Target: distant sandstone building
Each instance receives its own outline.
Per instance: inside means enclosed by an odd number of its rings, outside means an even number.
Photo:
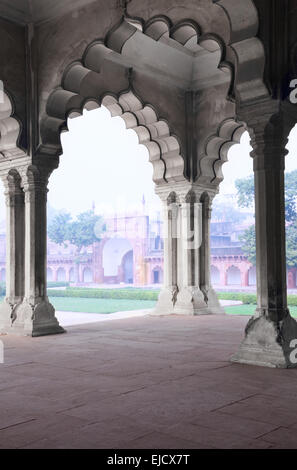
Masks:
[[[164,248],[161,217],[157,216],[152,219],[148,215],[138,214],[134,215],[113,217],[105,220],[107,229],[101,241],[83,250],[79,267],[79,284],[129,284],[137,286],[158,285],[163,283],[163,252]],[[255,287],[256,283],[256,268],[248,260],[242,249],[238,236],[242,231],[240,227],[228,222],[213,222],[211,226],[211,276],[212,284],[216,287],[225,287],[229,286],[238,288]],[[70,245],[65,248],[48,240],[48,261],[47,274],[49,282],[66,282],[75,283],[75,247]],[[0,229],[0,281],[5,281],[6,273],[5,261],[6,245],[5,231]],[[297,268],[290,268],[288,272],[288,289],[296,289]]]

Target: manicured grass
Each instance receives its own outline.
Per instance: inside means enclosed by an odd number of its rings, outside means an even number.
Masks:
[[[57,311],[61,311],[110,314],[121,311],[130,311],[135,310],[150,309],[155,307],[157,301],[151,300],[116,299],[92,298],[83,298],[75,297],[77,298],[65,297],[51,297],[50,295],[49,299]],[[233,315],[251,316],[255,313],[256,305],[252,304],[240,305],[225,307],[226,314]],[[297,318],[297,306],[289,306],[290,313],[295,318]],[[0,302],[4,301],[4,297],[0,297]]]
[[[252,316],[254,314],[256,307],[256,305],[252,305],[248,304],[250,305],[242,305],[227,307],[225,307],[225,311],[227,314],[238,315],[248,315]],[[297,307],[289,307],[290,312],[293,317],[297,319]]]
[[[85,312],[86,313],[113,313],[121,311],[128,311],[146,309],[154,308],[156,301],[137,300],[115,299],[103,299],[81,298],[48,297],[49,299],[57,311]]]

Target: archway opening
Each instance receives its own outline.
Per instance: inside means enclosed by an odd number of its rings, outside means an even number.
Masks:
[[[60,282],[65,282],[66,280],[66,272],[64,268],[60,267],[59,269],[58,267],[57,274],[57,281]]]
[[[163,282],[163,269],[159,266],[158,266],[154,268],[152,272],[152,283],[156,285],[164,283]]]
[[[241,284],[241,273],[238,267],[234,266],[232,266],[227,269],[227,285],[230,286],[240,286]]]
[[[241,311],[237,305],[233,307],[234,300],[237,299],[237,303],[245,300],[244,293],[250,293],[256,295],[256,265],[254,201],[253,180],[253,161],[250,155],[251,149],[249,133],[244,131],[240,139],[240,143],[232,146],[227,155],[227,162],[223,167],[223,180],[220,184],[220,191],[213,201],[213,206],[211,224],[211,281],[219,296],[222,296],[226,313],[235,313],[235,309],[240,315]]]
[[[50,252],[48,259],[48,269],[55,269],[57,273],[56,281],[65,292],[65,296],[76,295],[75,291],[79,291],[81,298],[75,306],[79,311],[105,313],[128,310],[137,310],[154,307],[163,277],[160,268],[158,282],[154,282],[153,270],[157,262],[162,269],[163,261],[163,244],[160,199],[154,194],[153,168],[149,161],[148,149],[143,145],[138,144],[145,129],[139,130],[140,136],[134,129],[126,129],[126,120],[121,117],[112,117],[112,110],[117,106],[113,99],[104,102],[109,106],[108,110],[103,104],[98,110],[85,110],[81,116],[68,120],[69,132],[61,134],[64,153],[61,157],[61,168],[52,175],[49,186],[49,212],[48,233]],[[50,299],[58,312],[67,310],[68,299],[63,303],[63,293],[56,298],[52,290]],[[67,175],[67,187],[65,191],[65,175]],[[67,264],[67,273],[61,274]],[[146,290],[153,290],[152,294],[146,294]]]
[[[251,286],[256,286],[256,268],[257,267],[253,266],[249,269],[248,274],[248,285]]]
[[[93,282],[93,273],[92,269],[88,268],[84,268],[83,273],[83,282],[84,284],[88,284]]]
[[[134,272],[133,266],[134,268],[133,250],[131,250],[125,254],[122,261],[123,274],[124,282],[127,284],[133,284],[134,276]]]
[[[211,265],[211,282],[213,286],[216,286],[220,284],[220,273],[219,269],[215,266]]]
[[[286,230],[286,258],[287,280],[287,286],[289,297],[288,296],[289,304],[292,299],[291,296],[297,294],[297,195],[296,191],[297,181],[297,153],[296,149],[297,137],[297,123],[291,131],[289,135],[287,147],[288,153],[285,159],[285,208]],[[297,311],[295,305],[289,306],[291,314],[296,315]]]

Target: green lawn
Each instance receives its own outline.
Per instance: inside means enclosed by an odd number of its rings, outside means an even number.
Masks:
[[[242,305],[227,307],[225,307],[225,311],[227,314],[238,315],[250,315],[250,316],[254,314],[256,307],[256,305],[252,305],[248,304],[250,305]],[[297,318],[297,307],[290,307],[289,305],[289,308],[290,312],[293,317]]]
[[[80,298],[51,297],[50,297],[50,301],[57,311],[70,311],[74,312],[97,313],[113,313],[121,311],[128,311],[154,308],[156,301],[138,300],[114,299],[102,299]]]
[[[61,311],[66,311],[92,313],[113,313],[121,311],[127,311],[147,309],[151,309],[155,307],[157,301],[145,300],[113,299],[76,298],[64,297],[49,297],[51,303],[52,303],[56,310]],[[230,315],[238,315],[253,316],[257,305],[248,304],[246,305],[241,305],[225,307],[225,312]],[[297,319],[297,307],[293,306],[289,306],[290,314]],[[4,298],[0,296],[0,302],[4,300]]]

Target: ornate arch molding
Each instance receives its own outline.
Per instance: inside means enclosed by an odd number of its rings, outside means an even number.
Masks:
[[[21,126],[20,122],[15,115],[13,102],[10,96],[6,90],[0,93],[1,98],[0,103],[0,164],[2,159],[7,159],[16,158],[20,156],[25,156],[24,152],[18,147],[21,130]]]
[[[258,12],[253,0],[211,0],[216,8],[207,10],[207,22],[204,17],[200,19],[198,5],[188,6],[191,19],[176,18],[172,20],[166,15],[155,16],[147,21],[137,18],[127,16],[130,25],[141,30],[145,34],[156,41],[167,39],[172,39],[184,46],[197,44],[207,51],[213,52],[220,48],[221,55],[219,66],[222,70],[231,68],[232,78],[228,96],[241,102],[253,101],[269,94],[268,90],[264,83],[265,51],[262,43],[257,36],[259,25]],[[122,50],[126,42],[133,33],[131,27],[129,32],[119,31],[117,40],[113,37],[112,43],[118,50]],[[220,26],[228,24],[228,28]],[[115,27],[113,34],[117,31]]]
[[[234,79],[233,96],[242,104],[255,101],[269,95],[269,91],[264,83],[265,53],[264,47],[257,35],[259,27],[259,21],[258,12],[253,0],[212,0],[216,5],[222,9],[228,20],[229,26],[228,38],[226,41],[226,60],[230,61],[234,68]]]
[[[102,105],[108,109],[112,117],[118,116],[124,120],[127,129],[131,129],[137,134],[139,142],[147,148],[149,153],[149,160],[152,164],[153,168],[153,180],[156,184],[181,181],[185,179],[183,175],[184,169],[184,161],[180,152],[180,145],[177,138],[171,133],[168,124],[165,120],[159,119],[156,112],[152,106],[148,104],[143,104],[131,88],[118,94],[105,94],[99,99],[89,99],[85,100],[70,92],[61,89],[54,92],[48,102],[48,107],[53,115],[59,115],[59,110],[60,100],[70,100],[71,106],[75,105],[67,115],[69,117],[75,117],[82,114],[84,109],[90,110],[98,108]],[[47,118],[43,125],[47,127],[48,120],[52,123],[53,119],[58,126],[55,132],[62,132],[68,130],[66,121],[62,121],[58,118]]]
[[[200,174],[198,181],[205,184],[209,184],[217,186],[224,180],[222,169],[223,164],[228,161],[228,152],[233,145],[240,143],[241,136],[247,129],[245,124],[240,122],[236,122],[232,117],[223,121],[217,129],[217,133],[209,137],[205,143],[204,154],[200,161]]]
[[[209,23],[203,18],[204,24],[190,18],[173,21],[167,16],[155,16],[147,21],[127,15],[112,29],[103,40],[96,40],[88,46],[81,61],[74,62],[65,70],[61,87],[53,91],[47,102],[46,114],[41,120],[41,149],[46,147],[49,154],[61,154],[60,131],[67,129],[67,117],[81,114],[84,108],[91,109],[105,103],[112,109],[112,115],[124,116],[127,127],[135,129],[141,142],[146,145],[150,153],[150,159],[154,167],[154,179],[156,183],[184,180],[184,165],[181,148],[176,137],[170,133],[167,123],[158,117],[152,106],[142,104],[133,91],[132,80],[128,72],[141,62],[141,54],[133,53],[137,44],[146,45],[149,40],[159,44],[163,51],[166,44],[171,51],[181,51],[193,57],[207,57],[207,64],[218,83],[226,83],[229,88],[229,98],[235,98],[239,103],[252,101],[269,94],[262,80],[264,69],[264,49],[256,35],[258,28],[258,15],[252,0],[213,0],[217,7],[210,8]],[[205,163],[202,158],[201,164],[207,179],[213,182],[220,177],[220,163],[213,165],[212,174],[209,168],[210,163]],[[211,31],[219,29],[222,13],[224,17],[224,23],[230,26],[223,31]],[[120,103],[125,97],[130,96],[128,108]],[[197,86],[209,86],[205,77]],[[184,84],[184,90],[190,88],[193,82]],[[120,114],[113,114],[115,109]]]
[[[41,122],[41,132],[42,142],[51,153],[61,153],[60,138],[60,131],[67,129],[67,117],[81,114],[84,108],[91,109],[95,102],[95,107],[100,106],[107,94],[118,99],[129,93],[121,91],[126,89],[129,82],[129,90],[133,95],[133,88],[131,83],[132,53],[128,57],[123,54],[123,50],[129,39],[138,32],[141,38],[148,37],[152,40],[162,41],[167,33],[159,35],[159,28],[163,33],[163,24],[170,25],[170,20],[165,17],[154,18],[148,22],[144,29],[137,20],[126,17],[109,32],[104,40],[96,40],[88,46],[81,61],[73,62],[65,71],[60,88],[56,89],[50,96],[47,103],[46,113]],[[152,105],[140,105],[146,115],[150,107],[150,118],[133,123],[134,130],[140,125],[150,124],[151,144],[146,143],[151,155],[150,159],[154,166],[154,179],[156,183],[184,180],[184,164],[181,154],[181,149],[176,137],[171,134],[164,120],[158,120],[156,112],[152,122]],[[214,35],[207,34],[201,37],[201,30],[198,24],[190,20],[183,20],[170,28],[174,49],[188,48],[189,52],[197,49],[216,53],[211,65],[212,69],[217,69],[222,73],[227,72],[225,82],[230,82],[231,72],[231,65],[221,60],[224,47],[220,39]],[[139,112],[140,100],[135,97],[136,107],[128,109],[131,114],[135,111]],[[149,147],[155,147],[154,143],[158,144],[160,151],[151,152]],[[140,138],[140,143],[144,142],[143,137],[137,129],[137,133]],[[118,116],[127,111],[124,107]],[[161,180],[161,168],[163,168],[163,176]],[[148,40],[142,39],[145,45]],[[116,81],[111,75],[116,75]],[[118,111],[119,107],[113,106]]]

